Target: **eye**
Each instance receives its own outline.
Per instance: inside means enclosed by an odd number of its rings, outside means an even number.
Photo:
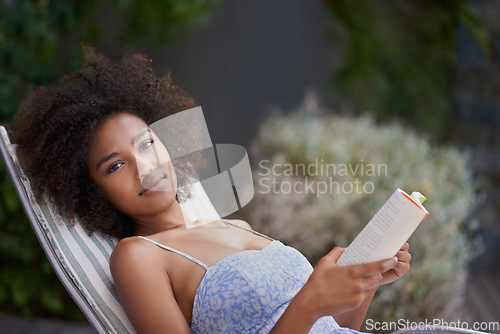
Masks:
[[[141,152],[151,147],[154,143],[154,139],[150,139],[143,141],[139,146],[139,151]]]
[[[110,174],[114,172],[120,168],[123,164],[122,162],[115,162],[108,167],[106,171],[106,174]]]

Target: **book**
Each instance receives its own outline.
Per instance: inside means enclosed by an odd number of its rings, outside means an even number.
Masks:
[[[393,257],[410,237],[422,221],[427,217],[429,213],[422,204],[426,199],[420,192],[414,192],[410,195],[398,188],[390,197],[344,251],[337,261],[337,265],[349,265],[373,262]]]

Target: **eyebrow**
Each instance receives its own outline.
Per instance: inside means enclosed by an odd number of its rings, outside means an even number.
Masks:
[[[136,142],[140,140],[140,138],[144,136],[147,133],[151,133],[151,130],[148,128],[144,128],[146,129],[141,130],[135,137],[132,142],[135,145]]]
[[[96,169],[98,169],[105,163],[111,159],[115,157],[120,154],[118,152],[114,152],[112,153],[100,160],[96,167]],[[133,138],[132,143],[134,146],[136,142],[140,140],[140,138],[144,136],[147,133],[151,133],[151,130],[148,128],[146,128],[142,130]]]
[[[114,152],[112,153],[100,160],[101,161],[97,164],[96,169],[99,169],[102,165],[116,156],[120,154],[118,152]]]

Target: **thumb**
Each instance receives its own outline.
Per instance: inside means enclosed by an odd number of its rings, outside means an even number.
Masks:
[[[342,254],[345,250],[345,248],[339,247],[335,247],[325,256],[328,257],[331,262],[332,260],[335,264],[336,263],[338,259]]]

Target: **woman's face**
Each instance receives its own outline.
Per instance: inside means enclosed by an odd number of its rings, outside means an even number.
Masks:
[[[129,216],[134,220],[140,220],[168,209],[175,200],[177,181],[168,152],[165,147],[142,119],[125,112],[121,112],[108,118],[103,124],[99,126],[89,146],[87,166],[89,174],[93,180],[103,191],[110,203],[119,211]]]

